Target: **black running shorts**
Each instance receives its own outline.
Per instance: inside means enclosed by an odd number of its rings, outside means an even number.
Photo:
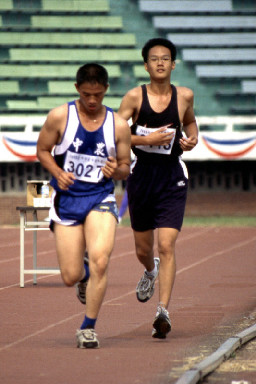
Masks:
[[[134,231],[145,231],[158,228],[174,228],[180,231],[183,222],[188,186],[188,176],[187,169],[183,161],[179,157],[174,161],[162,164],[145,163],[138,161],[135,166],[132,173],[127,180],[127,187],[131,225]]]

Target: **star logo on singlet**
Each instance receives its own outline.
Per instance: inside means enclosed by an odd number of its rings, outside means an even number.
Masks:
[[[73,141],[73,146],[75,147],[75,151],[78,152],[79,148],[83,143],[83,141],[78,138],[76,138],[76,141]]]
[[[102,156],[104,157],[105,155],[103,151],[103,149],[105,146],[105,145],[102,141],[101,143],[97,143],[97,148],[94,152],[94,154],[96,154],[98,156]]]

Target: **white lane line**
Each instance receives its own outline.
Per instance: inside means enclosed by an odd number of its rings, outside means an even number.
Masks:
[[[207,261],[217,256],[221,256],[222,255],[230,252],[238,248],[242,247],[251,243],[252,242],[256,241],[256,237],[253,237],[253,238],[240,242],[227,248],[220,251],[214,253],[205,258],[198,261],[190,265],[179,270],[176,274],[179,274],[186,271]]]
[[[251,243],[251,242],[256,241],[256,237],[253,237],[253,238],[240,242],[221,251],[216,252],[201,260],[177,271],[177,274],[180,274],[211,259],[217,256],[220,256],[226,253],[230,252],[235,249],[240,248]],[[48,326],[38,331],[24,337],[12,343],[8,344],[7,344],[1,348],[0,347],[0,352],[23,342],[29,339],[47,331],[52,328],[58,325],[60,325],[69,321],[77,317],[83,315],[84,311],[76,314],[72,316],[66,318],[58,322],[51,324]],[[135,290],[132,290],[118,297],[109,300],[103,303],[103,305],[106,305],[130,295],[130,294],[134,294]]]
[[[26,336],[14,342],[7,344],[4,346],[0,348],[0,352],[15,346],[31,338],[39,335],[55,327],[63,324],[71,320],[75,319],[75,318],[84,314],[84,311],[83,311],[76,314],[66,318],[62,320],[52,324],[40,330]],[[134,293],[134,290],[131,291],[126,293],[118,297],[108,300],[103,303],[103,305],[106,305],[111,303],[114,301],[122,299],[127,296],[128,296],[133,293]]]

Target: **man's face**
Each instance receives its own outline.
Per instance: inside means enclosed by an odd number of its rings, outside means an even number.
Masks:
[[[85,82],[87,83],[84,83],[79,86],[75,84],[77,90],[80,96],[80,101],[83,107],[87,113],[91,113],[93,114],[100,110],[102,103],[103,99],[108,88],[101,84],[97,83],[91,83]]]
[[[145,66],[146,71],[149,72],[150,76],[159,79],[165,78],[169,78],[172,70],[175,68],[175,62],[171,60],[173,59],[171,57],[171,53],[169,49],[163,46],[155,46],[149,50],[147,63],[144,64]]]

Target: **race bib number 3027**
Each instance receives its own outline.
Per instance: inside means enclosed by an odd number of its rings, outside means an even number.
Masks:
[[[146,152],[153,153],[163,154],[168,155],[171,153],[176,133],[176,129],[167,127],[166,125],[165,129],[166,128],[165,132],[175,133],[174,134],[170,143],[166,145],[148,145],[146,146],[142,145],[138,145],[135,147]],[[138,124],[136,131],[136,135],[142,136],[146,136],[153,132],[157,131],[158,130],[164,127],[155,128],[151,128],[140,126]]]
[[[103,158],[100,157],[74,153],[67,150],[67,153],[64,165],[64,169],[66,172],[70,172],[74,174],[77,180],[93,183],[97,183],[103,178],[103,174],[101,168],[105,165],[107,158],[103,157]]]

